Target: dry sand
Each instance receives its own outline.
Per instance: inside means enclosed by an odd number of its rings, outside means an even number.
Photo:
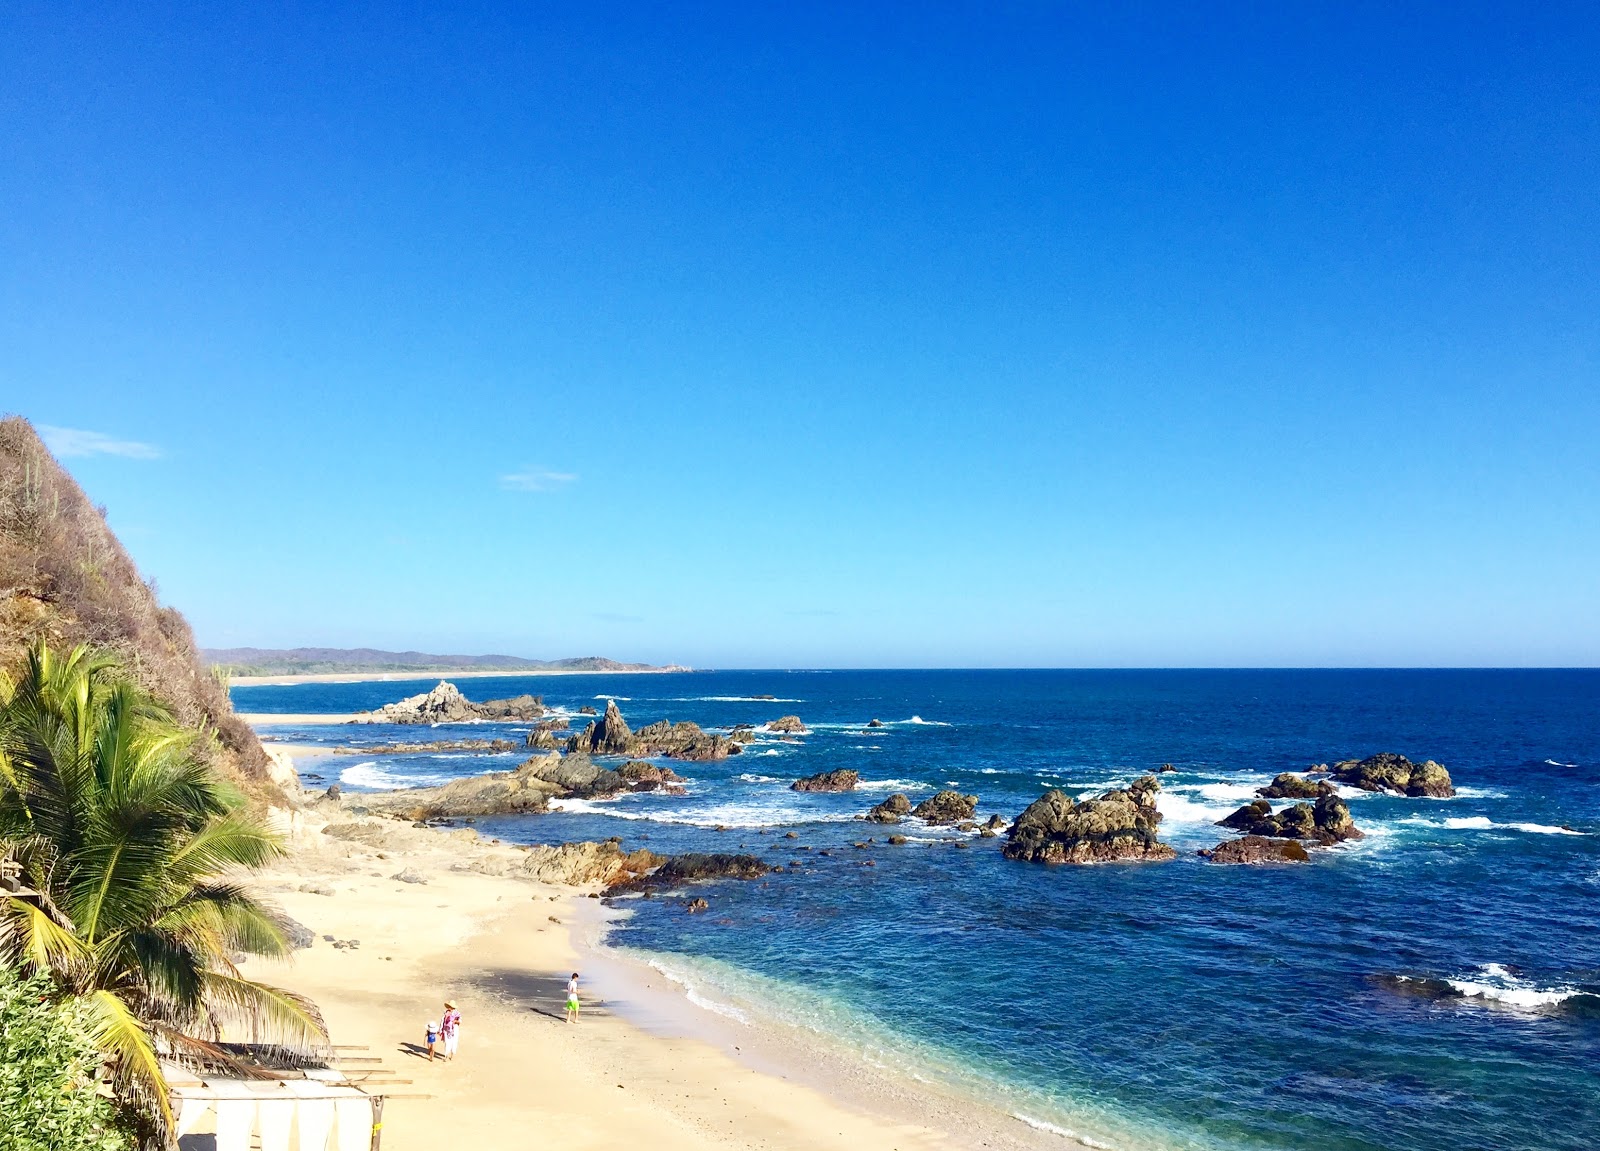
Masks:
[[[425,1099],[393,1098],[385,1114],[384,1147],[389,1151],[457,1146],[490,1151],[553,1143],[567,1149],[648,1146],[655,1148],[940,1148],[954,1145],[940,1132],[898,1119],[876,1116],[804,1084],[753,1070],[710,1041],[651,1033],[591,1002],[576,1027],[562,1021],[562,989],[569,972],[582,967],[573,928],[599,910],[577,889],[454,869],[469,864],[493,870],[521,853],[473,840],[470,832],[448,835],[384,821],[368,845],[301,830],[293,856],[261,877],[262,889],[318,937],[288,965],[250,960],[248,974],[307,993],[323,1008],[335,1044],[367,1047],[347,1054],[380,1059],[392,1073],[413,1083],[389,1088],[396,1093],[430,1095]],[[457,1000],[464,1017],[458,1058],[430,1064],[420,1053],[425,1021],[439,1019],[445,997]],[[389,879],[403,870],[426,878],[426,884]],[[336,948],[325,937],[360,941],[357,948]]]

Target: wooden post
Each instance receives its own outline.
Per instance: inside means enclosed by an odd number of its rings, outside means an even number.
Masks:
[[[381,1095],[372,1096],[372,1110],[373,1118],[370,1151],[381,1151],[382,1129],[382,1120],[384,1108],[385,1097]]]

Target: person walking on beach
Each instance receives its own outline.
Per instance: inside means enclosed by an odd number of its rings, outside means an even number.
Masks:
[[[435,1049],[439,1036],[439,1026],[437,1022],[431,1020],[426,1023],[425,1032],[425,1042],[428,1058],[431,1063],[435,1058]]]
[[[579,991],[579,973],[574,971],[566,987],[566,1023],[573,1024],[577,1023],[580,1008]]]
[[[440,1022],[440,1037],[442,1041],[443,1055],[447,1061],[452,1061],[457,1049],[461,1016],[454,1001],[446,1001],[444,1005],[446,1010]]]

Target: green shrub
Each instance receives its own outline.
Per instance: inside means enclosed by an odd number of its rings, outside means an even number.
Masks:
[[[71,1000],[55,1003],[53,982],[47,977],[24,978],[12,969],[0,967],[0,1147],[10,1151],[125,1151],[132,1143],[120,1127],[112,1101],[97,1092],[96,1074],[100,1061],[81,1018],[81,1008]]]

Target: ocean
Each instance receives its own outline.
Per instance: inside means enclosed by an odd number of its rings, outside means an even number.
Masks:
[[[717,763],[672,765],[689,779],[687,795],[631,794],[611,801],[566,801],[551,815],[478,820],[480,832],[523,843],[621,837],[630,849],[751,851],[785,867],[767,880],[701,888],[710,912],[686,916],[680,899],[632,900],[608,943],[651,962],[715,1011],[776,1017],[895,1072],[947,1084],[1040,1129],[1118,1148],[1464,1151],[1587,1151],[1600,1145],[1600,671],[1537,670],[1001,671],[754,671],[465,679],[458,684],[474,700],[533,692],[581,726],[577,708],[615,698],[632,727],[668,717],[717,728],[799,714],[811,734],[792,740],[764,734],[742,755]],[[979,796],[979,813],[1013,817],[1048,787],[1092,795],[1170,763],[1161,780],[1162,837],[1181,852],[1174,862],[1051,867],[1003,860],[999,840],[911,823],[888,829],[854,818],[894,790],[916,800],[946,786]],[[1445,763],[1459,792],[1447,801],[1344,792],[1364,839],[1314,854],[1305,866],[1246,867],[1211,864],[1194,853],[1234,834],[1214,825],[1277,773],[1381,751]],[[522,755],[330,756],[312,763],[310,783],[362,788],[418,785],[516,765]],[[370,708],[432,687],[433,681],[234,687],[234,705],[246,712],[331,713]],[[391,741],[523,733],[527,724],[437,728],[284,725],[263,729],[285,740],[345,748]],[[793,793],[794,778],[842,767],[862,774],[855,794]]]

